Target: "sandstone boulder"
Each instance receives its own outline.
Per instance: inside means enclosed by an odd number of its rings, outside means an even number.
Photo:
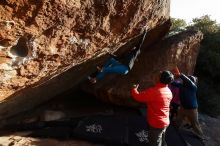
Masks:
[[[38,0],[37,2],[26,0],[4,0],[0,2],[0,120],[14,115],[17,113],[25,111],[38,105],[50,99],[56,95],[76,86],[91,73],[93,68],[98,64],[102,62],[107,50],[111,52],[117,51],[122,45],[126,44],[139,35],[145,30],[150,31],[161,25],[162,29],[156,32],[146,41],[146,44],[151,44],[157,40],[167,32],[169,28],[169,14],[170,0],[146,0],[129,0],[125,1],[117,0],[83,0],[85,1],[76,0],[72,1],[68,0],[56,0],[50,1]]]

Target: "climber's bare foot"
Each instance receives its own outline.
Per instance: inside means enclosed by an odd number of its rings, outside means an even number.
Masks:
[[[102,67],[98,66],[96,67],[99,72],[102,72]]]
[[[88,80],[93,84],[97,83],[96,82],[96,78],[91,78],[93,77],[88,76]]]

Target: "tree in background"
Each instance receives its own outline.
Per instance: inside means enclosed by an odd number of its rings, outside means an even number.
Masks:
[[[199,18],[194,18],[191,24],[185,26],[184,22],[186,22],[184,20],[180,19],[171,19],[173,26],[171,27],[171,31],[178,31],[185,27],[187,28],[192,27],[199,30],[204,34],[204,38],[201,43],[200,51],[198,56],[197,63],[195,71],[195,75],[198,76],[199,80],[198,96],[200,104],[200,110],[211,115],[220,115],[220,60],[220,26],[216,21],[211,19],[208,15],[206,15]]]
[[[184,29],[187,25],[187,24],[184,19],[172,18],[171,17],[171,21],[172,25],[170,31],[178,32]]]
[[[220,115],[220,97],[219,99],[220,93],[220,26],[216,21],[209,19],[211,18],[207,15],[197,18],[193,19],[193,26],[198,29],[204,34],[204,38],[201,43],[200,53],[199,54],[195,71],[195,73],[200,79],[199,87],[198,91],[199,99],[200,97],[201,110],[209,114],[214,115]]]
[[[195,18],[192,20],[193,24],[192,25],[197,28],[204,33],[204,35],[210,34],[213,33],[219,32],[219,28],[220,30],[219,26],[215,20],[210,20],[212,19],[208,16],[210,15],[205,15],[199,18]]]

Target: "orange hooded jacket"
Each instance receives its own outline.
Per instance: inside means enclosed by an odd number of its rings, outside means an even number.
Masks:
[[[169,111],[170,103],[172,98],[172,94],[170,90],[166,84],[158,83],[153,87],[149,88],[144,91],[139,93],[136,88],[131,89],[131,93],[134,99],[140,102],[146,103],[147,107],[147,120],[149,125],[154,128],[164,128],[168,126],[170,122],[169,119]]]

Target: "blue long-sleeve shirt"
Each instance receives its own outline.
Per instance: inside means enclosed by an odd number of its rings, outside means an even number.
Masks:
[[[179,83],[175,82],[172,83],[173,85],[179,87],[180,89],[180,101],[183,108],[188,109],[194,109],[198,108],[197,97],[196,92],[197,94],[197,85],[186,76],[187,75],[181,74],[180,77],[182,79],[183,83]]]

